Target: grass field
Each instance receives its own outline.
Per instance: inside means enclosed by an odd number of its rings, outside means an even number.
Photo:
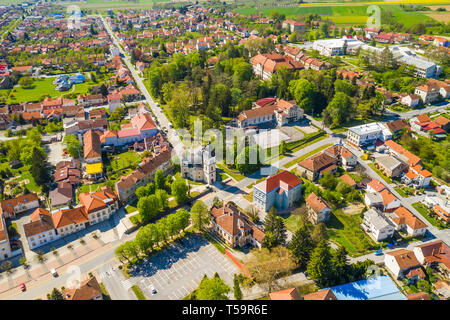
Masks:
[[[440,229],[444,229],[445,228],[443,224],[439,221],[437,219],[433,218],[428,215],[428,211],[426,207],[420,202],[415,202],[417,203],[413,203],[412,205],[426,220],[434,226]]]
[[[330,240],[345,247],[351,256],[355,256],[368,253],[376,244],[360,229],[361,217],[358,215],[349,215],[345,214],[339,209],[334,211],[330,218],[326,223]]]
[[[33,87],[29,89],[25,89],[19,86],[15,87],[10,90],[4,89],[0,90],[0,96],[5,97],[9,92],[9,95],[6,100],[7,104],[27,102],[38,101],[42,100],[44,95],[48,95],[53,98],[70,94],[85,94],[89,92],[89,88],[95,84],[90,81],[80,84],[76,84],[69,91],[62,92],[55,90],[55,85],[52,83],[54,79],[53,77],[51,78],[35,79]]]
[[[301,224],[301,216],[299,215],[294,214],[291,214],[287,215],[279,215],[283,218],[284,222],[285,225],[288,230],[294,233],[295,233]]]

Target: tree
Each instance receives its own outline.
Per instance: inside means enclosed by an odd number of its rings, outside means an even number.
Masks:
[[[323,239],[317,246],[312,253],[307,269],[308,275],[321,287],[325,287],[333,285],[333,279],[334,273],[332,257],[328,243]]]
[[[153,218],[159,213],[161,208],[160,204],[161,204],[159,199],[154,195],[150,195],[139,199],[138,203],[137,204],[137,208],[141,217],[143,221],[147,221]]]
[[[128,241],[124,243],[124,247],[123,248],[124,252],[128,257],[132,257],[138,260],[139,258],[139,248],[137,244],[136,240],[131,240],[133,241]]]
[[[22,77],[18,82],[20,86],[24,89],[28,89],[32,87],[33,83],[33,80],[29,77]]]
[[[169,197],[168,193],[164,190],[158,189],[155,191],[155,195],[159,202],[160,208],[163,210],[165,210],[169,208],[169,200],[168,202]]]
[[[351,280],[351,276],[352,272],[351,267],[348,263],[348,259],[347,257],[348,253],[344,246],[340,246],[339,247],[336,251],[333,256],[334,274],[334,282],[335,284],[339,284],[346,283]]]
[[[32,153],[32,158],[31,173],[36,183],[44,189],[51,178],[49,172],[49,170],[46,165],[45,160],[46,160],[45,155],[43,155],[37,147],[34,147]],[[47,189],[48,191],[48,186]]]
[[[227,294],[231,289],[220,277],[214,277],[210,279],[203,279],[196,291],[196,296],[195,294],[197,300],[229,300]]]
[[[172,194],[174,197],[177,203],[179,204],[185,201],[188,197],[187,193],[188,191],[188,187],[184,179],[176,179],[176,180],[172,182],[171,189]]]
[[[346,123],[347,123],[354,118],[354,113],[352,101],[351,101],[349,96],[342,92],[337,92],[331,101],[323,112],[323,121],[325,125],[330,126],[337,127]]]
[[[281,277],[289,275],[296,266],[288,249],[282,246],[277,246],[270,250],[266,248],[258,249],[253,249],[249,259],[246,265],[252,278],[256,282],[265,286],[268,292],[271,292],[275,282],[275,280]]]
[[[233,285],[234,298],[237,300],[242,300],[242,292],[240,288],[239,281],[237,274],[234,274]]]
[[[80,154],[81,150],[80,151],[81,145],[79,141],[76,136],[72,134],[69,134],[64,136],[63,141],[65,145],[66,143],[66,151],[70,156],[74,158],[78,158]]]
[[[309,114],[315,110],[315,97],[317,93],[315,86],[311,82],[306,79],[300,79],[296,80],[292,80],[289,84],[289,91],[293,96],[299,106],[299,107],[303,109],[305,113]]]
[[[287,231],[282,218],[276,214],[276,209],[273,207],[270,211],[265,220],[264,228],[266,236],[263,239],[262,245],[267,248],[272,248],[285,243],[287,236]]]
[[[205,227],[209,225],[210,219],[210,214],[208,209],[206,205],[201,201],[196,201],[192,207],[191,210],[191,218],[193,225],[197,230],[201,230]]]
[[[288,246],[288,248],[292,254],[296,263],[300,269],[304,269],[307,265],[311,254],[315,247],[315,243],[312,238],[309,229],[304,225],[297,230],[293,236],[291,241]]]
[[[326,226],[324,223],[320,223],[316,225],[315,225],[312,233],[311,236],[313,240],[316,244],[322,241],[323,240],[328,240],[328,235]]]
[[[51,293],[47,295],[48,300],[64,300],[64,297],[62,293],[56,288],[54,288]]]
[[[154,181],[155,181],[155,185],[157,189],[164,189],[165,187],[165,178],[162,170],[160,169],[156,171]]]

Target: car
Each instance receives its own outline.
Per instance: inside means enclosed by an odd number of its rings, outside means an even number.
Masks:
[[[152,294],[156,294],[157,292],[153,285],[151,284],[150,283],[149,288],[152,293]]]
[[[377,250],[375,253],[376,257],[377,256],[383,255],[383,254],[382,250]]]
[[[21,285],[19,285],[22,292],[26,291],[26,287],[24,283],[23,282],[19,284]]]
[[[51,270],[50,268],[50,273],[55,277],[59,276],[58,275],[58,274],[54,268],[52,268]]]

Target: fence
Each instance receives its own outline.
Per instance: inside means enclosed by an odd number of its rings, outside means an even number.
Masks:
[[[250,274],[248,270],[245,266],[241,264],[239,260],[232,255],[231,252],[229,252],[225,247],[225,253],[241,270],[248,278],[251,278]]]

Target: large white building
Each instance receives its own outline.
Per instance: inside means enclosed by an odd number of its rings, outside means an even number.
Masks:
[[[361,226],[364,230],[372,235],[375,240],[380,241],[391,238],[393,235],[395,230],[393,226],[389,223],[386,217],[381,213],[375,209],[372,208],[367,211],[364,214],[363,222]]]
[[[356,52],[356,49],[362,46],[363,42],[351,37],[344,37],[340,39],[334,39],[318,40],[314,41],[313,45],[313,49],[317,50],[321,55],[328,56],[342,55]]]
[[[347,135],[347,140],[353,144],[360,147],[369,145],[374,144],[377,139],[384,141],[388,140],[392,138],[392,134],[388,128],[381,123],[375,122],[373,123],[365,124],[358,126],[348,128]]]
[[[180,164],[181,170],[181,177],[190,179],[194,181],[203,181],[210,185],[216,181],[216,159],[213,151],[211,145],[207,145],[206,147],[198,147],[194,149],[190,152],[183,154],[182,159]]]

